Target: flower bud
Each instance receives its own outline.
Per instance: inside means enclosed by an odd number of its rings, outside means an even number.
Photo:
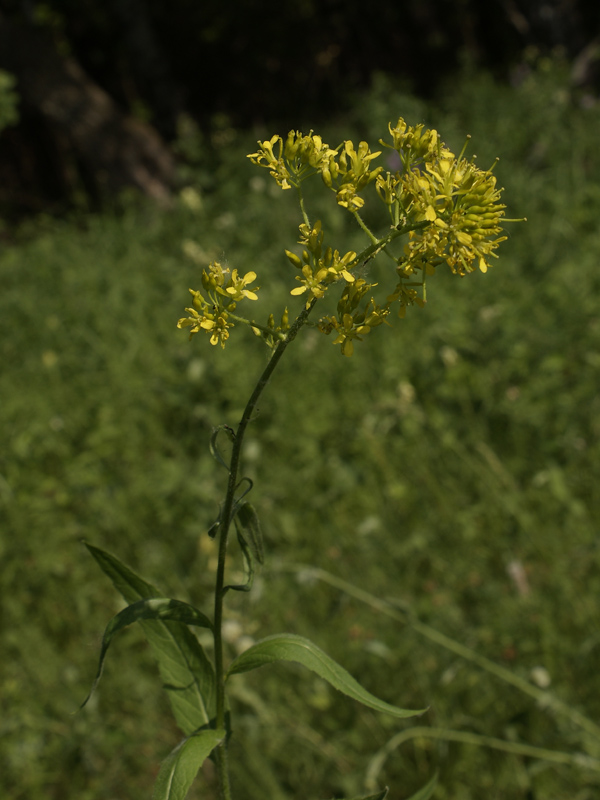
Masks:
[[[296,132],[292,130],[288,134],[285,145],[284,153],[287,160],[290,161],[294,159],[296,155],[299,148],[299,144],[296,137]]]
[[[286,249],[285,253],[287,257],[294,267],[301,269],[303,265],[301,259],[297,255]]]

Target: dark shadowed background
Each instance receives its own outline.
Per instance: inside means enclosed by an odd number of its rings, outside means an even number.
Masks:
[[[165,199],[176,180],[171,145],[178,137],[184,115],[189,115],[206,132],[226,120],[235,127],[274,125],[286,129],[323,123],[349,107],[357,90],[368,88],[373,74],[382,72],[403,80],[408,90],[429,98],[466,62],[510,82],[528,47],[547,55],[559,48],[572,65],[575,85],[599,86],[600,6],[595,0],[380,0],[301,0],[291,3],[193,1],[189,0],[64,0],[0,0],[0,68],[14,74],[20,99],[20,123],[4,132],[0,140],[0,207],[23,213],[62,209],[82,194],[93,204],[125,185],[134,185],[150,196]]]

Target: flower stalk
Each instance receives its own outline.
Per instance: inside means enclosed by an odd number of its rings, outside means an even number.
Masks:
[[[285,141],[279,136],[258,143],[258,150],[248,156],[255,165],[266,168],[281,190],[296,189],[300,208],[299,251],[286,249],[285,254],[296,275],[290,295],[303,297],[303,306],[290,327],[286,307],[277,326],[272,312],[265,326],[237,314],[237,303],[258,300],[255,271],[239,274],[213,262],[202,273],[202,290],[190,290],[193,300],[187,316],[178,321],[179,328],[190,328],[190,338],[197,333],[207,333],[211,344],[225,347],[235,323],[246,325],[271,348],[271,355],[245,407],[235,432],[228,428],[233,445],[228,465],[217,455],[228,470],[227,490],[219,519],[211,529],[218,533],[218,556],[214,601],[214,637],[216,692],[215,730],[225,730],[226,712],[224,649],[222,633],[224,598],[229,588],[250,588],[225,586],[227,548],[231,526],[234,522],[245,557],[248,549],[239,533],[241,498],[236,496],[242,482],[239,477],[242,448],[247,427],[255,413],[261,395],[288,346],[308,320],[313,308],[337,288],[337,311],[322,315],[315,327],[324,334],[335,333],[333,344],[340,345],[343,356],[352,356],[355,343],[387,321],[392,305],[398,307],[398,316],[403,317],[408,306],[424,306],[426,279],[444,265],[461,277],[476,270],[486,271],[499,243],[505,239],[499,226],[505,210],[491,169],[483,171],[464,158],[464,148],[457,159],[433,131],[409,126],[401,119],[389,128],[392,144],[380,143],[396,151],[402,168],[393,174],[374,164],[383,151],[372,152],[366,141],[356,146],[349,140],[332,149],[317,135],[290,131]],[[326,190],[332,192],[339,207],[347,209],[369,242],[360,253],[333,248],[320,220],[310,223],[301,184],[319,175]],[[383,203],[393,224],[378,235],[367,226],[360,214],[368,187],[375,187],[371,195]],[[383,298],[375,299],[376,285],[361,277],[363,267],[382,252],[387,255],[392,282]],[[231,800],[226,739],[222,739],[215,752],[222,800]],[[406,242],[400,255],[394,254],[390,246],[403,236]]]

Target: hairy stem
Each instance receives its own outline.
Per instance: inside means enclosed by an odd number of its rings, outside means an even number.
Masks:
[[[371,244],[358,254],[357,259],[361,264],[371,260],[381,252],[385,250],[390,243],[399,237],[413,230],[420,230],[426,227],[430,224],[427,220],[421,222],[408,224],[400,228],[394,228],[385,236]]]
[[[371,231],[366,224],[360,215],[358,211],[351,211],[357,223],[366,234],[372,243],[375,244],[379,241],[375,235]]]

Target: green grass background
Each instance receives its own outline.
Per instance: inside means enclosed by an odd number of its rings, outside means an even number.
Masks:
[[[482,168],[500,156],[496,171],[512,216],[529,220],[512,226],[493,270],[460,279],[441,273],[429,282],[427,307],[370,334],[349,360],[318,332],[304,331],[282,362],[260,404],[260,414],[249,431],[245,463],[266,537],[267,560],[252,594],[231,596],[228,611],[232,655],[241,632],[257,638],[283,630],[309,636],[383,699],[405,707],[430,707],[421,723],[600,758],[600,742],[497,678],[344,593],[291,568],[313,564],[379,597],[408,603],[421,620],[529,680],[539,666],[548,672],[551,692],[594,721],[599,718],[600,300],[600,107],[572,91],[561,66],[543,62],[509,87],[467,72],[427,106],[380,77],[352,113],[321,131],[332,145],[344,138],[377,140],[398,116],[435,127],[457,152],[468,132]],[[99,690],[83,712],[75,713],[94,677],[103,625],[123,604],[79,542],[83,538],[111,551],[169,594],[210,610],[215,552],[205,533],[218,512],[226,474],[207,453],[212,425],[235,424],[267,356],[257,338],[236,327],[225,352],[174,328],[202,271],[183,253],[182,242],[194,240],[206,258],[260,274],[259,321],[288,302],[293,273],[282,251],[294,244],[299,220],[293,197],[273,191],[267,175],[244,159],[258,137],[234,131],[224,122],[210,146],[189,128],[180,142],[190,161],[184,178],[199,191],[203,205],[194,211],[181,202],[167,212],[129,200],[112,213],[37,220],[13,234],[0,252],[0,655],[0,796],[12,800],[135,800],[148,797],[161,760],[179,739],[141,631],[127,630],[113,645]],[[236,799],[328,798],[361,795],[370,759],[395,733],[416,723],[387,719],[342,697],[308,673],[285,666],[237,677],[234,688],[232,756]],[[394,800],[407,798],[440,769],[436,800],[593,800],[600,794],[600,772],[419,736],[393,753],[380,776]],[[317,203],[318,214],[344,251],[360,241],[330,197]],[[190,798],[216,798],[214,775],[208,763]],[[530,590],[523,594],[510,574],[517,564]],[[232,547],[232,571],[242,566]]]

